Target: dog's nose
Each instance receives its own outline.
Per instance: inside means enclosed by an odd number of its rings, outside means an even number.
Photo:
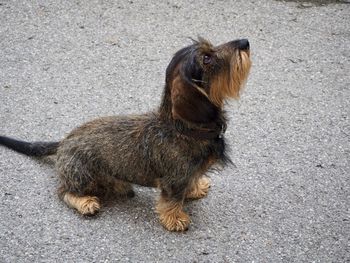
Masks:
[[[240,39],[239,41],[238,39],[237,47],[238,49],[243,50],[249,50],[250,46],[248,39]]]

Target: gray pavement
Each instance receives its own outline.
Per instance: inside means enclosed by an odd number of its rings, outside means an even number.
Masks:
[[[235,165],[210,174],[213,185],[207,198],[188,203],[186,209],[193,220],[187,233],[169,233],[160,226],[153,208],[158,192],[153,189],[137,187],[137,196],[130,200],[115,200],[107,204],[96,218],[84,218],[60,202],[56,194],[57,180],[52,165],[29,158],[0,147],[0,262],[320,262],[350,262],[349,238],[350,234],[349,194],[350,150],[350,5],[337,3],[342,1],[231,1],[126,1],[0,0],[0,133],[28,140],[59,140],[75,126],[98,116],[146,112],[157,107],[163,87],[165,69],[173,53],[190,42],[187,37],[204,36],[216,44],[242,37],[250,38],[254,63],[250,78],[240,101],[225,106],[231,119],[226,136],[231,148],[231,157]]]

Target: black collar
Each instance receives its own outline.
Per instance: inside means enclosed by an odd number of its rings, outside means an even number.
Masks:
[[[224,133],[225,133],[227,126],[225,122],[214,123],[204,124],[192,124],[186,123],[178,119],[176,120],[175,121],[175,127],[176,131],[182,135],[196,139],[203,140],[208,140],[213,139],[222,138]]]

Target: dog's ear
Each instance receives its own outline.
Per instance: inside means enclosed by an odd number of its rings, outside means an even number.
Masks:
[[[203,40],[200,41],[196,41],[191,45],[178,51],[173,58],[167,69],[166,78],[167,87],[169,87],[171,104],[171,114],[174,119],[180,119],[188,122],[199,123],[208,123],[216,121],[220,114],[220,109],[210,101],[208,91],[202,85],[203,70],[197,58],[198,50],[200,49],[209,49],[210,43]]]
[[[219,108],[209,101],[208,97],[204,93],[198,86],[197,89],[194,85],[184,80],[180,73],[172,80],[171,87],[172,115],[174,119],[181,119],[188,122],[199,123],[207,123],[214,122],[219,116]]]

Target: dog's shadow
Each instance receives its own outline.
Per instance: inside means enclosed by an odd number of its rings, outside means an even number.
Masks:
[[[155,203],[159,195],[159,191],[153,188],[149,188],[137,186],[134,185],[135,197],[123,197],[116,195],[110,195],[102,199],[102,213],[106,212],[117,216],[121,214],[125,216],[130,221],[134,221],[136,224],[148,222],[152,224],[156,221]]]

